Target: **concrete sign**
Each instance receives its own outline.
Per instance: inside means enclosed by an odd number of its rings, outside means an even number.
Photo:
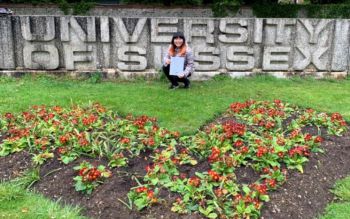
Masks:
[[[144,18],[101,17],[55,16],[8,16],[0,18],[0,71],[13,70],[66,70],[79,71],[114,70],[120,74],[124,72],[131,72],[135,74],[156,73],[162,64],[162,59],[167,49],[173,33],[179,31],[183,31],[189,46],[194,50],[196,72],[193,77],[199,79],[221,73],[226,73],[232,76],[248,75],[254,72],[271,72],[277,75],[290,74],[299,74],[307,72],[342,72],[346,74],[349,70],[349,30],[350,20],[296,19],[224,18],[220,19],[208,18]]]

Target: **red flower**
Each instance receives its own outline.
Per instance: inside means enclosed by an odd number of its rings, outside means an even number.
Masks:
[[[195,176],[191,177],[189,180],[189,184],[195,187],[198,187],[200,185],[200,181],[201,182],[199,178]]]
[[[343,118],[339,113],[333,113],[331,116],[331,120],[332,122],[336,121],[340,121],[344,119]]]
[[[180,173],[180,177],[181,179],[185,179],[187,176],[188,175],[184,173]]]
[[[276,187],[276,180],[274,179],[269,179],[268,182],[269,187],[274,188]]]
[[[314,140],[315,143],[322,143],[323,142],[323,138],[321,136],[317,136]]]
[[[209,169],[208,174],[213,181],[219,181],[220,179],[220,175],[216,172],[212,170],[210,170]]]
[[[270,121],[268,121],[265,125],[265,127],[266,129],[270,129],[274,127],[275,127],[275,123]]]
[[[225,135],[226,138],[230,138],[235,134],[237,134],[239,136],[243,136],[245,133],[246,129],[244,125],[239,123],[237,123],[233,121],[226,121],[226,122],[222,124],[222,125]]]
[[[152,190],[148,190],[147,193],[147,198],[152,199],[154,196],[154,192]]]
[[[130,139],[128,138],[122,138],[120,141],[121,144],[126,144],[130,143]]]
[[[259,158],[263,156],[264,154],[268,153],[268,149],[266,147],[260,146],[259,145],[258,150],[256,154],[258,158],[259,156]]]
[[[69,135],[65,134],[67,135],[60,136],[59,139],[60,143],[64,145],[65,144],[69,141]]]
[[[312,139],[312,135],[308,133],[304,136],[304,141],[310,141]]]
[[[240,147],[244,145],[244,142],[241,140],[236,140],[238,141],[234,142],[234,146],[239,148]]]
[[[281,146],[285,145],[285,139],[282,137],[278,137],[277,142],[277,144]]]
[[[218,188],[214,190],[214,192],[217,197],[221,197],[224,193],[223,194],[223,189],[219,188]]]
[[[146,192],[148,189],[145,187],[138,187],[137,189],[136,187],[136,192],[139,193]]]
[[[153,165],[147,165],[145,169],[146,169],[147,173],[153,170],[154,166],[153,168]]]
[[[267,192],[267,185],[265,184],[253,184],[252,187],[256,189],[260,194],[266,194]]]
[[[220,155],[220,149],[216,147],[213,147],[212,150],[212,152],[208,159],[208,160],[210,163],[215,162],[219,159]]]
[[[238,113],[243,109],[247,107],[248,106],[244,103],[237,102],[233,103],[230,105],[230,108],[233,112]]]
[[[294,138],[298,136],[300,132],[300,129],[297,129],[293,130],[290,134],[290,138]]]
[[[10,119],[9,120],[14,118],[13,114],[9,113],[6,113],[5,116],[6,119]]]
[[[78,142],[79,145],[82,146],[87,146],[89,143],[87,139],[83,137],[84,138],[80,138]]]
[[[59,154],[63,154],[67,152],[67,149],[62,147],[60,147],[57,149]]]
[[[284,152],[278,152],[277,155],[281,158],[285,157],[284,156]]]
[[[241,152],[244,153],[248,153],[249,149],[247,146],[243,146],[241,149]]]
[[[81,176],[85,175],[85,173],[87,169],[85,166],[84,168],[82,168],[79,172],[80,177]]]
[[[308,150],[307,146],[297,146],[289,150],[289,152],[288,152],[290,157],[293,157],[295,155],[305,156],[309,156],[310,155],[309,148]]]

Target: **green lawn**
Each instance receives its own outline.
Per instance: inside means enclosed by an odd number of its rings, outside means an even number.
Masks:
[[[326,213],[319,219],[349,219],[350,217],[350,177],[348,177],[344,179],[337,182],[334,189],[332,191],[336,196],[337,197],[337,201],[328,205],[326,209]]]
[[[14,183],[5,183],[0,183],[0,219],[36,219],[57,218],[64,219],[62,218],[73,219],[82,219],[85,217],[79,216],[80,209],[76,207],[66,206],[63,207],[61,203],[52,201],[38,194],[27,192],[23,187],[19,186]]]
[[[312,107],[320,111],[333,112],[340,112],[349,122],[350,118],[350,80],[335,81],[331,80],[318,80],[297,78],[289,80],[278,79],[266,76],[252,78],[232,79],[221,77],[205,82],[193,82],[191,89],[168,90],[166,81],[143,81],[139,80],[132,82],[106,82],[93,84],[85,81],[55,80],[47,77],[27,78],[19,80],[0,79],[0,113],[25,111],[31,105],[40,104],[68,106],[72,103],[84,104],[90,101],[98,101],[109,108],[117,111],[122,114],[131,113],[137,115],[144,114],[158,118],[160,125],[173,130],[177,130],[187,134],[193,133],[203,124],[228,108],[229,104],[235,101],[243,101],[247,99],[267,100],[278,99],[305,107]]]
[[[349,122],[350,118],[350,80],[321,80],[293,78],[288,80],[275,78],[267,76],[259,76],[250,78],[234,79],[219,77],[203,82],[194,82],[189,90],[182,89],[172,90],[167,89],[168,84],[164,81],[150,81],[136,80],[132,82],[125,82],[121,81],[113,82],[91,83],[87,80],[83,81],[63,79],[56,79],[48,77],[25,77],[21,79],[0,78],[0,113],[26,111],[29,106],[42,104],[68,106],[72,104],[85,104],[91,101],[98,101],[108,108],[115,110],[123,115],[130,113],[136,115],[144,114],[158,118],[160,126],[173,130],[177,130],[185,134],[193,134],[201,126],[226,110],[233,101],[244,101],[248,99],[267,100],[280,99],[284,101],[304,107],[311,107],[319,111],[332,112],[340,112]],[[72,207],[59,208],[59,203],[51,202],[34,193],[25,192],[23,188],[7,183],[0,183],[0,218],[79,218],[77,209],[72,210]],[[350,204],[345,198],[345,202],[330,205],[324,218],[346,218],[349,214]],[[345,193],[349,194],[350,188],[348,182],[345,187]]]

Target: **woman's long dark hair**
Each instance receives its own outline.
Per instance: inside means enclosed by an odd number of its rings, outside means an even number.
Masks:
[[[176,38],[180,38],[183,39],[183,43],[179,49],[178,55],[179,54],[181,56],[185,56],[187,48],[186,41],[183,33],[181,32],[176,32],[173,36],[171,41],[171,45],[169,49],[169,52],[170,56],[174,56],[176,55],[175,48],[177,48],[174,42]]]

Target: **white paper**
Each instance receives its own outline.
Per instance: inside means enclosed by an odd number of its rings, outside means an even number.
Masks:
[[[170,75],[176,75],[176,76],[182,73],[183,73],[184,69],[184,64],[185,58],[183,57],[171,57],[170,70]]]

